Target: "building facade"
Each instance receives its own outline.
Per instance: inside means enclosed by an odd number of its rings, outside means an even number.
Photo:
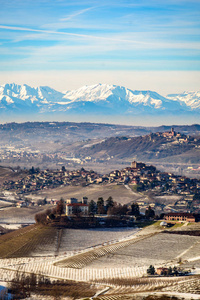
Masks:
[[[77,202],[79,201],[75,198],[70,198],[65,201],[66,206],[64,207],[66,208],[65,212],[67,216],[80,215],[84,215],[84,216],[88,215],[88,210],[87,197],[83,197],[82,202]]]
[[[189,222],[195,222],[195,218],[193,214],[189,213],[167,213],[169,214],[165,214],[164,219],[168,221],[180,221],[184,222],[182,221]]]

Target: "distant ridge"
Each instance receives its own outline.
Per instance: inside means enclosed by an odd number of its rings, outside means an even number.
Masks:
[[[185,92],[181,94],[175,94],[167,95],[168,98],[173,100],[175,101],[179,101],[180,103],[184,103],[193,110],[197,110],[196,109],[200,110],[200,92]]]
[[[180,94],[171,94],[166,98],[153,91],[143,91],[131,90],[121,86],[104,84],[99,84],[88,86],[84,86],[78,89],[61,93],[47,86],[41,86],[34,88],[27,85],[19,85],[12,83],[14,84],[5,84],[0,86],[0,114],[12,113],[16,114],[39,113],[44,115],[50,113],[80,114],[121,115],[133,115],[148,114],[152,115],[165,114],[170,114],[195,113],[200,114],[200,92],[191,92]]]

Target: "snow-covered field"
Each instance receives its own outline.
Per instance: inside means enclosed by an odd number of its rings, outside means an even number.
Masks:
[[[4,208],[0,210],[0,222],[5,223],[10,223],[8,224],[15,223],[21,224],[26,223],[34,223],[35,221],[34,216],[35,218],[35,214],[45,209],[52,207],[53,206],[47,205],[46,206],[40,207],[23,207],[25,208],[10,207]]]
[[[139,230],[135,229],[117,229],[97,230],[98,229],[90,230],[79,230],[67,229],[64,239],[66,247],[61,247],[65,252],[60,254],[58,257],[48,257],[44,256],[38,257],[34,257],[2,259],[0,261],[0,266],[1,270],[0,275],[0,280],[9,280],[15,275],[13,271],[18,270],[28,272],[40,273],[53,278],[59,278],[77,280],[85,280],[83,281],[93,280],[106,277],[131,276],[141,276],[146,271],[142,268],[138,268],[130,271],[130,268],[124,268],[112,269],[103,271],[98,268],[95,270],[90,268],[86,269],[62,268],[53,264],[68,257],[72,257],[79,253],[86,253],[92,249],[101,249],[103,244],[115,245],[119,241],[123,242],[135,238],[135,233]],[[74,236],[75,238],[74,242],[70,244],[70,242]],[[82,244],[78,244],[82,239]],[[40,255],[43,254],[42,248]],[[90,238],[90,242],[88,243],[88,238]]]
[[[150,264],[162,266],[168,263],[175,264],[180,258],[183,260],[189,259],[193,259],[199,256],[200,250],[200,237],[185,236],[179,235],[173,235],[161,233],[137,242],[125,248],[120,249],[108,256],[104,256],[97,261],[93,261],[90,267],[95,269],[98,265],[100,269],[101,268],[111,268],[123,266],[124,267],[136,267],[149,266]],[[192,265],[196,265],[194,260]],[[194,248],[190,247],[193,246]]]
[[[0,223],[0,227],[1,226],[6,229],[15,230],[21,228],[21,223],[19,224],[20,223],[7,224],[9,223],[4,224],[6,223]]]
[[[51,247],[47,246],[49,252],[47,257],[47,250],[44,245],[36,249],[32,257],[24,257],[4,259],[0,259],[0,280],[5,281],[9,281],[14,277],[17,270],[23,272],[33,273],[46,275],[52,279],[68,279],[78,281],[85,281],[90,282],[103,280],[107,284],[113,288],[105,293],[105,299],[109,299],[109,294],[116,293],[129,293],[147,291],[151,291],[157,288],[161,289],[167,292],[172,291],[175,293],[192,293],[200,295],[199,286],[200,281],[199,277],[170,278],[164,279],[162,277],[157,279],[153,282],[136,284],[132,287],[121,284],[112,286],[109,282],[110,279],[132,279],[144,276],[149,265],[153,264],[155,268],[166,265],[171,266],[177,265],[181,258],[183,268],[189,262],[194,265],[193,273],[199,274],[200,268],[197,267],[199,263],[200,237],[178,235],[160,232],[156,227],[152,226],[142,230],[124,228],[112,229],[92,229],[88,230],[68,229],[63,230],[60,240],[60,247],[58,252],[58,256],[54,256],[57,243],[57,238],[55,238],[55,242]],[[71,266],[67,268],[67,264],[71,264]]]
[[[109,228],[111,229],[105,228],[98,228],[94,229],[64,229],[63,231],[60,248],[59,253],[61,254],[64,252],[69,251],[80,250],[92,247],[93,246],[101,245],[104,243],[118,240],[131,235],[135,234],[138,230],[139,229],[129,228]]]

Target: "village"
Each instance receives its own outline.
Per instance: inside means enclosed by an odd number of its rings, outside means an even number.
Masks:
[[[70,186],[81,187],[81,188],[93,185],[98,186],[119,185],[124,186],[140,196],[140,198],[137,202],[141,210],[147,209],[149,205],[161,213],[177,212],[198,213],[200,212],[199,204],[200,200],[200,180],[188,178],[184,176],[175,175],[171,173],[158,171],[154,166],[139,162],[133,161],[130,167],[123,168],[122,170],[114,170],[108,174],[102,175],[92,170],[88,171],[83,168],[79,170],[66,170],[65,165],[59,170],[41,170],[33,167],[27,172],[23,178],[16,180],[8,180],[3,183],[1,187],[1,196],[2,200],[6,198],[5,193],[10,192],[14,195],[15,200],[19,200],[16,205],[19,207],[30,205],[35,205],[28,196],[29,200],[28,201],[26,195],[32,194],[36,194],[40,191],[42,191]],[[170,197],[177,196],[177,200],[173,203],[156,203],[156,201],[152,201],[152,203],[147,203],[144,198],[150,193],[157,197],[172,196]],[[48,200],[48,204],[56,204],[56,202],[53,198]],[[47,203],[46,199],[45,201],[37,204],[39,205]]]

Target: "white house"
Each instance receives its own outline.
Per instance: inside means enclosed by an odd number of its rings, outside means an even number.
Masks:
[[[76,198],[73,198],[67,199],[66,204],[66,215],[69,216],[79,213],[83,215],[88,215],[88,210],[87,197],[83,197],[82,201],[80,204]]]
[[[71,215],[79,213],[83,215],[88,215],[88,204],[80,203],[72,203],[70,204],[66,204],[66,214],[67,216],[71,216]]]

